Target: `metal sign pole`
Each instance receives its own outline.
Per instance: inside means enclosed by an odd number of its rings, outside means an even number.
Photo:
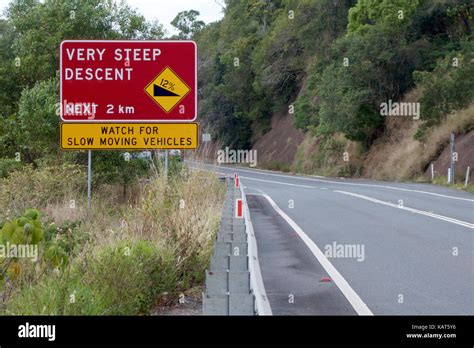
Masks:
[[[165,176],[167,179],[168,175],[168,150],[165,150]]]
[[[88,172],[87,191],[87,204],[88,208],[90,208],[91,200],[91,164],[92,160],[91,156],[91,150],[88,150]]]

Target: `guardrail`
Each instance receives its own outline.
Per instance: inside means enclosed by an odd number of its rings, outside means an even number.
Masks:
[[[240,184],[240,190],[242,198],[243,212],[245,222],[247,238],[249,259],[250,280],[251,280],[250,284],[251,290],[255,297],[255,310],[257,315],[272,315],[271,307],[266,293],[261,273],[258,255],[257,243],[252,223],[250,217],[250,213],[245,193],[242,182]]]
[[[256,242],[250,218],[246,197],[241,184],[235,189],[234,178],[225,177],[227,190],[219,228],[209,269],[206,273],[206,290],[203,294],[203,315],[272,315],[271,310],[266,296],[257,256]],[[236,199],[242,199],[243,217],[236,217]]]

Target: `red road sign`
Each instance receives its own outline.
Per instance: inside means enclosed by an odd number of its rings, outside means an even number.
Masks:
[[[126,41],[104,40],[66,40],[61,43],[60,54],[60,82],[61,117],[63,121],[118,122],[142,122],[158,121],[162,122],[191,121],[196,120],[197,104],[197,53],[196,44],[192,41]]]

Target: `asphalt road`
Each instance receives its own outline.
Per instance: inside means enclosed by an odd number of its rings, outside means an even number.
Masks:
[[[257,239],[260,262],[264,284],[274,314],[288,314],[437,315],[474,315],[474,194],[427,184],[416,184],[301,176],[245,168],[190,164],[191,166],[229,174],[238,173],[248,198],[251,217]]]

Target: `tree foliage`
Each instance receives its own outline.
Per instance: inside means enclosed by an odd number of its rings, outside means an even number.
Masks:
[[[194,10],[185,11],[179,12],[177,16],[173,20],[170,25],[174,26],[179,32],[178,37],[180,39],[191,39],[195,35],[201,31],[205,24],[202,20],[197,20],[197,18],[200,14],[199,11]]]
[[[163,37],[163,27],[157,22],[147,22],[143,16],[128,6],[125,1],[91,0],[78,1],[62,0],[13,0],[5,11],[6,19],[0,19],[0,158],[17,158],[35,165],[44,160],[57,160],[64,155],[59,150],[59,115],[58,111],[59,93],[59,84],[57,74],[59,67],[59,47],[62,40],[69,39],[158,39]],[[124,165],[123,160],[118,164],[121,154],[115,151],[106,156],[96,155],[97,168],[114,171],[115,166],[122,177],[116,180],[129,180],[130,170],[120,170]],[[75,162],[84,163],[84,157],[78,152],[66,158]],[[126,168],[131,168],[136,164],[132,163]]]
[[[444,58],[439,60],[433,72],[420,71],[416,71],[414,75],[419,84],[423,86],[424,92],[420,102],[422,119],[424,123],[417,133],[417,137],[422,137],[428,128],[439,123],[447,115],[454,111],[468,106],[474,99],[474,44],[471,41],[462,43],[460,51],[453,51]]]
[[[217,133],[224,144],[239,147],[249,147],[253,140],[268,129],[272,114],[276,112],[288,112],[288,106],[297,96],[302,84],[310,58],[317,53],[322,57],[326,55],[332,41],[345,31],[347,24],[347,11],[355,1],[349,0],[340,1],[320,0],[286,0],[274,1],[252,0],[246,1],[228,0],[224,18],[221,22],[207,27],[196,37],[200,52],[200,95],[202,99],[201,118]]]
[[[341,131],[348,139],[355,140],[370,145],[384,127],[384,120],[380,115],[380,104],[389,100],[399,101],[407,91],[415,86],[414,73],[421,77],[417,80],[420,85],[424,86],[425,94],[421,100],[423,119],[428,127],[447,113],[473,100],[472,94],[459,95],[460,88],[470,88],[473,80],[469,70],[473,66],[465,63],[462,67],[454,71],[445,64],[444,75],[438,69],[432,72],[437,60],[453,55],[463,41],[469,41],[469,25],[464,25],[464,18],[468,12],[465,7],[448,2],[406,1],[382,1],[360,0],[348,12],[348,31],[335,40],[331,45],[331,53],[326,57],[315,55],[308,71],[308,83],[296,101],[295,127],[326,135]]]
[[[389,100],[399,101],[407,91],[415,86],[414,72],[420,71],[430,75],[439,60],[458,50],[462,41],[469,41],[471,35],[473,7],[469,0],[430,1],[426,0],[346,0],[342,1],[322,0],[227,0],[224,18],[218,23],[206,27],[196,37],[200,51],[200,78],[201,118],[220,138],[225,145],[248,147],[269,127],[270,119],[274,113],[286,113],[294,106],[294,126],[323,135],[341,132],[348,138],[368,145],[383,132],[385,119],[380,115],[380,104]],[[462,68],[447,75],[458,81],[438,94],[443,94],[455,108],[461,104],[454,101],[453,86],[470,86],[467,75],[462,76]],[[435,97],[427,95],[422,101],[436,106]],[[429,79],[417,80],[419,84],[429,84]],[[472,98],[466,93],[464,100]]]
[[[198,19],[200,12],[193,10],[180,12],[172,22],[180,39],[194,39],[198,44],[198,90],[200,122],[224,145],[240,148],[250,148],[257,138],[269,129],[271,117],[276,113],[287,113],[294,109],[294,126],[323,136],[339,132],[349,138],[369,145],[384,129],[384,118],[380,116],[380,104],[388,100],[399,101],[410,88],[422,86],[422,119],[426,128],[435,124],[448,113],[472,102],[472,53],[472,30],[474,11],[471,0],[225,0],[224,18],[220,21],[206,25]],[[58,150],[59,127],[56,112],[59,44],[64,39],[154,39],[163,37],[163,27],[157,23],[150,23],[123,1],[87,0],[76,2],[68,0],[13,0],[7,9],[5,18],[0,20],[0,157],[10,158],[19,152],[26,161],[33,163],[42,158],[64,156]],[[100,162],[120,163],[119,154],[95,156]],[[457,57],[461,64],[454,69],[450,62]],[[74,161],[84,161],[83,155],[71,156]]]

